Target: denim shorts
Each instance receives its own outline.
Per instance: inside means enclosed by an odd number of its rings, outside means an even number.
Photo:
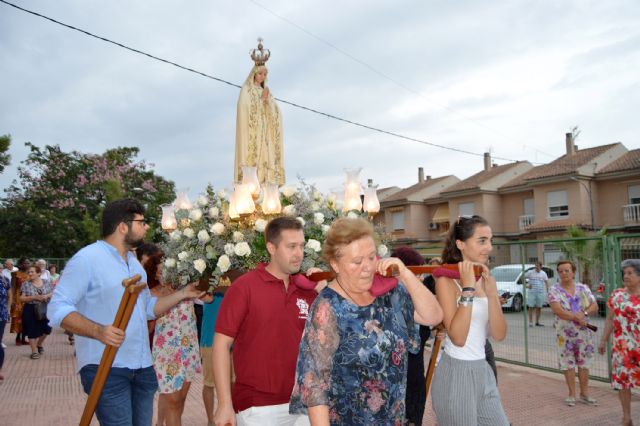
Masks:
[[[539,308],[543,307],[543,306],[545,299],[545,292],[531,291],[527,294],[527,305],[531,308],[535,307]]]
[[[152,424],[154,396],[158,386],[155,372],[152,366],[139,369],[111,368],[96,409],[96,414],[101,426],[148,426]],[[83,366],[80,372],[81,382],[85,392],[89,395],[98,366],[94,364]]]

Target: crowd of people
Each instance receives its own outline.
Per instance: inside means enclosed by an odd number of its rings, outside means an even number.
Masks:
[[[425,264],[425,258],[408,246],[395,250],[390,258],[378,258],[373,228],[366,219],[336,219],[327,233],[322,253],[334,276],[327,281],[313,282],[307,276],[319,270],[300,271],[304,255],[305,237],[301,222],[288,216],[270,220],[264,232],[270,260],[236,279],[225,293],[205,294],[191,284],[177,289],[162,280],[163,253],[157,246],[143,242],[147,229],[142,204],[130,198],[109,203],[103,212],[102,239],[73,255],[61,275],[44,261],[6,260],[0,275],[0,339],[9,320],[18,345],[29,344],[33,361],[44,355],[44,344],[52,325],[62,327],[75,344],[77,367],[85,393],[90,393],[105,344],[119,348],[95,411],[101,425],[152,424],[154,395],[159,392],[156,425],[180,425],[187,394],[196,375],[203,374],[204,415],[209,425],[254,425],[421,424],[426,402],[423,350],[431,330],[444,343],[431,388],[433,408],[440,425],[509,425],[497,386],[497,372],[489,338],[498,342],[507,336],[507,327],[495,281],[487,267],[493,244],[490,224],[480,216],[460,217],[449,230],[441,258],[433,263],[459,264],[456,273],[416,276],[406,266]],[[559,282],[548,289],[548,300],[555,317],[559,367],[564,373],[569,394],[564,404],[599,404],[589,393],[588,370],[596,350],[588,319],[598,308],[588,286],[575,282],[576,265],[569,260],[557,263]],[[630,413],[631,388],[640,387],[640,260],[623,261],[623,287],[612,292],[604,333],[596,349],[603,354],[612,333],[613,388],[618,390],[625,425],[632,424]],[[121,283],[138,273],[149,286],[140,293],[126,331],[112,326],[123,292]],[[536,291],[549,285],[537,266],[529,281]],[[4,350],[0,347],[0,381],[3,377]],[[395,279],[383,277],[388,269],[396,269]],[[576,392],[576,368],[579,386]]]

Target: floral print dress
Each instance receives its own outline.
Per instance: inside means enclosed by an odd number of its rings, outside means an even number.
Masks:
[[[378,425],[382,424],[403,425],[405,413],[405,397],[408,350],[414,353],[418,352],[420,341],[418,325],[413,320],[414,306],[404,286],[400,283],[395,289],[384,295],[376,298],[371,305],[363,307],[355,305],[327,286],[316,298],[306,323],[298,357],[296,377],[290,405],[290,412],[295,414],[306,413],[309,406],[328,405],[331,425]]]
[[[613,314],[613,335],[612,358],[613,363],[612,378],[612,385],[614,389],[640,388],[640,297],[630,294],[624,289],[616,289],[610,297],[608,305]]]
[[[593,341],[593,332],[586,327],[580,327],[576,322],[562,319],[556,316],[554,323],[556,330],[559,368],[562,370],[573,369],[576,367],[583,368],[589,368],[595,351],[595,347]],[[572,296],[558,283],[549,289],[548,296],[548,300],[549,304],[556,302],[560,303],[561,308],[570,312],[577,312],[584,311],[593,303],[597,303],[591,291],[586,285],[579,283],[575,283],[575,290]]]
[[[183,300],[160,317],[156,321],[152,354],[154,367],[157,376],[160,393],[171,393],[179,391],[182,387],[185,381],[192,382],[196,374],[201,372],[201,364],[199,351],[195,315],[192,300]]]

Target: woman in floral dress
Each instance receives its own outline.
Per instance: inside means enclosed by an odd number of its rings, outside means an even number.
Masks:
[[[589,395],[588,383],[589,375],[588,369],[591,364],[595,349],[593,341],[593,332],[586,327],[589,315],[597,313],[598,307],[595,299],[588,286],[574,281],[576,266],[572,261],[564,260],[557,263],[557,270],[560,282],[548,290],[548,301],[555,316],[554,325],[556,329],[559,367],[564,373],[569,395],[564,401],[567,406],[575,406],[576,400],[575,377],[575,370],[577,366],[580,389],[580,397],[579,401],[592,406],[598,405],[597,400]]]
[[[603,335],[599,345],[599,352],[604,355],[606,348],[606,344],[612,331],[614,335],[612,349],[613,368],[612,373],[612,387],[618,391],[623,413],[622,425],[632,425],[630,401],[631,401],[631,388],[640,388],[640,259],[630,259],[622,262],[624,288],[616,289],[612,294],[608,302],[609,309]]]
[[[192,381],[196,374],[201,372],[201,367],[195,317],[192,299],[185,299],[156,319],[152,350],[153,362],[157,377],[160,395],[158,403],[158,409],[157,424],[163,425],[165,421],[167,426],[180,425],[185,402]],[[149,259],[145,264],[145,270],[155,272],[155,278],[162,283],[161,268],[160,266],[162,259],[158,256]],[[155,295],[161,296],[174,292],[169,285],[160,285],[155,288]]]
[[[366,220],[342,218],[334,222],[328,233],[323,250],[325,258],[338,276],[316,298],[306,323],[297,363],[296,377],[290,404],[290,414],[309,414],[311,425],[353,425],[404,424],[407,351],[418,352],[419,338],[417,322],[433,326],[442,320],[442,311],[434,297],[398,258],[377,259],[372,227]],[[376,272],[384,271],[393,264],[398,269],[400,282],[397,287],[382,296],[375,297],[369,292]]]

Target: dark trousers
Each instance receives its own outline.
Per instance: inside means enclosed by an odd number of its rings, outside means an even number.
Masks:
[[[7,321],[2,320],[4,321],[0,321],[0,342],[2,342],[4,332]],[[4,349],[0,343],[0,370],[1,370],[3,366],[5,353]]]
[[[198,304],[194,303],[194,308],[196,319],[198,342],[200,342],[201,338],[201,333],[203,317],[203,305]]]

